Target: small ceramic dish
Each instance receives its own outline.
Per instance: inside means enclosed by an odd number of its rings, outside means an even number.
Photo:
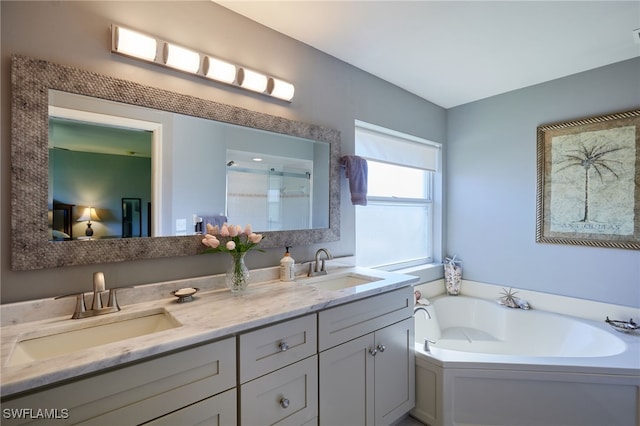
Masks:
[[[625,333],[630,333],[636,330],[640,329],[640,326],[631,319],[629,321],[611,320],[607,317],[605,321],[617,331]]]
[[[197,288],[193,288],[190,287],[186,288],[182,288],[171,292],[172,295],[178,298],[176,303],[182,303],[187,302],[193,300],[193,295],[199,291],[199,289]]]

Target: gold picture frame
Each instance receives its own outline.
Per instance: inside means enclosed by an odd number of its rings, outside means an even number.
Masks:
[[[639,250],[640,246],[640,109],[566,122],[542,125],[537,128],[537,195],[536,242]]]

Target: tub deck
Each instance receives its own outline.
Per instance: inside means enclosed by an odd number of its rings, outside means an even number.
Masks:
[[[416,357],[416,406],[411,414],[430,426],[457,425],[500,425],[627,426],[640,424],[640,334],[616,332],[602,321],[573,317],[535,309],[527,311],[504,307],[491,300],[461,296],[440,296],[430,298],[431,305],[427,307],[432,318],[419,312],[415,315]],[[424,338],[431,340],[429,353],[423,350]]]

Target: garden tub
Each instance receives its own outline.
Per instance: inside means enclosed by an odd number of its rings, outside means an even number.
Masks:
[[[438,296],[430,300],[425,312],[418,309],[415,315],[416,359],[416,406],[411,415],[432,426],[449,425],[532,425],[627,426],[640,424],[640,336],[635,332],[626,334],[615,331],[604,320],[600,322],[534,309],[528,310],[508,308],[493,300],[464,296]]]

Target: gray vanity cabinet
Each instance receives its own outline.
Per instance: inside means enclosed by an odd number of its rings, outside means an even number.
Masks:
[[[33,409],[32,413],[20,419],[14,418],[1,420],[3,425],[23,424],[41,425],[56,424],[118,425],[151,423],[156,424],[182,424],[181,419],[188,419],[187,423],[194,424],[196,418],[211,424],[231,425],[236,424],[236,348],[235,337],[190,348],[71,382],[3,401],[2,409]],[[38,409],[49,408],[48,416],[55,415],[55,419],[48,417],[38,417]]]
[[[413,408],[415,401],[415,357],[413,352],[414,328],[412,313],[413,294],[411,287],[398,290],[319,312],[319,340],[320,344],[319,365],[319,425],[389,425]]]
[[[132,424],[171,425],[205,424],[230,426],[295,425],[387,425],[397,420],[414,406],[413,301],[412,287],[407,287],[271,324],[233,336],[161,355],[2,400],[2,410],[26,410],[50,409],[49,415],[56,415],[55,424],[118,425]],[[47,425],[54,420],[50,417],[3,418],[2,425],[26,424]]]

